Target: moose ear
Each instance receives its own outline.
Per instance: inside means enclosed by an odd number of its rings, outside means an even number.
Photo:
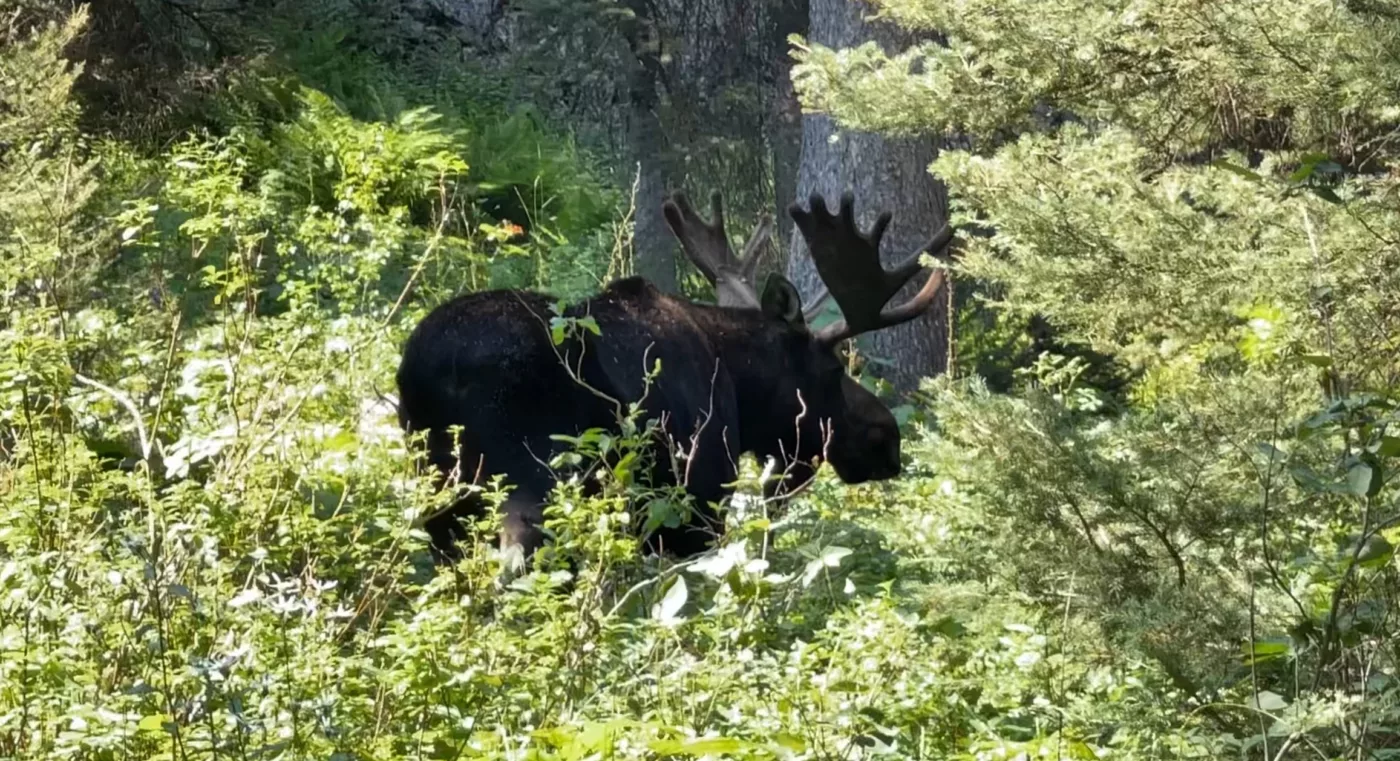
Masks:
[[[783,276],[773,272],[766,280],[760,299],[762,311],[766,317],[782,320],[795,328],[805,328],[805,324],[800,295],[794,285]]]

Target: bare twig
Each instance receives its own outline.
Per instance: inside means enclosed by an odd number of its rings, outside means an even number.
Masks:
[[[414,287],[418,278],[428,262],[434,254],[441,242],[449,215],[450,204],[447,191],[445,175],[440,175],[438,184],[439,200],[439,222],[432,236],[410,274],[409,278],[386,316],[381,324],[381,328],[386,328],[400,309],[403,303]]]
[[[143,460],[149,464],[151,446],[141,414],[135,403],[127,394],[76,372],[74,377],[78,382],[104,392],[129,412],[136,426],[139,443]]]

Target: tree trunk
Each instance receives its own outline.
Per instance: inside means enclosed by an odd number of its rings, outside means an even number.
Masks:
[[[673,293],[679,290],[675,257],[676,246],[665,224],[661,206],[670,181],[668,168],[670,147],[660,116],[661,94],[665,79],[662,58],[662,39],[657,20],[650,15],[653,5],[645,0],[633,0],[627,4],[634,14],[634,20],[626,34],[635,61],[629,80],[628,144],[629,171],[638,172],[633,240],[634,273],[646,278],[663,291]]]
[[[664,192],[684,188],[702,199],[713,189],[722,189],[733,235],[748,230],[747,218],[765,209],[784,208],[793,191],[801,144],[800,108],[792,91],[786,36],[806,29],[809,0],[627,0],[637,19],[629,39],[637,65],[630,90],[629,171],[640,170],[634,235],[635,271],[671,291],[677,290],[678,250],[659,210]],[[792,225],[780,213],[779,233],[784,234]]]
[[[811,192],[823,193],[834,212],[843,191],[855,191],[857,223],[867,230],[883,209],[894,214],[881,248],[886,266],[918,249],[943,223],[947,214],[946,188],[927,171],[938,151],[936,138],[928,137],[890,139],[876,134],[843,131],[825,114],[804,115],[800,166],[795,197],[804,207]],[[920,379],[946,371],[948,313],[945,299],[940,297],[933,308],[920,318],[857,339],[867,356],[875,360],[875,373],[889,380],[901,396],[917,389]],[[885,22],[867,23],[863,17],[872,11],[861,0],[810,0],[810,40],[835,48],[853,47],[872,39],[892,53],[907,47],[913,39]],[[820,281],[800,235],[793,235],[787,273],[807,299],[820,290]],[[890,301],[897,304],[912,295],[925,281],[921,274]]]
[[[668,175],[665,166],[664,154],[668,147],[657,115],[634,101],[629,116],[629,136],[630,170],[637,172],[636,201],[633,235],[633,272],[647,279],[664,292],[675,293],[679,290],[676,263],[676,244],[664,220],[662,202],[669,188]]]
[[[792,34],[807,34],[810,14],[809,0],[783,0],[777,11],[771,39],[774,76],[769,95],[768,139],[773,176],[776,231],[779,245],[783,251],[790,251],[793,222],[785,211],[797,192],[797,175],[801,160],[803,125],[801,107],[794,89],[791,76],[793,62],[788,52],[787,38]]]

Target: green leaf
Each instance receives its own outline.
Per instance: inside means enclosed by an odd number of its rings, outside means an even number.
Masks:
[[[736,738],[715,737],[689,741],[682,746],[682,751],[694,755],[704,755],[734,753],[746,748],[748,744]]]
[[[1287,657],[1291,655],[1292,651],[1291,641],[1285,637],[1276,637],[1256,641],[1252,643],[1244,643],[1246,662],[1262,663],[1282,657]]]
[[[1316,187],[1310,186],[1308,190],[1320,198],[1334,204],[1341,205],[1345,202],[1330,188],[1326,187]]]
[[[946,614],[928,627],[933,631],[946,637],[955,638],[964,636],[967,632],[966,626],[954,617]]]
[[[167,714],[152,714],[144,717],[138,722],[137,727],[139,731],[151,733],[159,733],[166,732],[166,724],[173,724],[172,718]]]
[[[1086,761],[1096,761],[1100,756],[1086,743],[1082,741],[1074,741],[1068,744],[1068,749],[1072,757]]]
[[[1282,462],[1288,459],[1287,453],[1280,449],[1270,442],[1258,442],[1256,445],[1257,450],[1266,458],[1273,462]]]
[[[1255,172],[1246,168],[1232,163],[1222,159],[1211,162],[1211,166],[1228,171],[1255,182],[1262,182],[1262,177]]]
[[[683,621],[677,616],[688,600],[688,589],[683,576],[677,576],[660,603],[654,606],[652,613],[654,619],[666,626],[675,626]]]
[[[1304,362],[1322,368],[1327,368],[1333,366],[1333,359],[1329,355],[1316,353],[1304,353],[1298,355],[1298,358]]]
[[[325,445],[326,451],[331,452],[344,452],[356,450],[360,448],[360,444],[354,431],[346,431],[340,432],[326,440]]]
[[[801,753],[805,752],[807,747],[804,739],[798,736],[783,732],[780,732],[773,738],[775,743],[779,746],[795,753]]]
[[[1251,706],[1259,710],[1269,712],[1277,711],[1286,708],[1288,705],[1287,701],[1280,694],[1265,690],[1252,697],[1249,702]]]
[[[1317,413],[1302,422],[1298,424],[1298,436],[1305,438],[1312,433],[1320,429],[1332,425],[1343,417],[1339,411],[1330,410],[1326,410]]]
[[[1327,153],[1313,152],[1302,157],[1299,168],[1289,175],[1288,181],[1295,184],[1300,183],[1309,178],[1320,166],[1324,162],[1328,162],[1329,157]]]
[[[834,545],[830,545],[823,550],[820,557],[821,562],[826,566],[831,567],[839,567],[840,563],[843,558],[852,554],[852,550],[841,546]]]
[[[1392,436],[1383,436],[1374,452],[1381,457],[1400,457],[1400,437]]]
[[[586,316],[577,320],[577,324],[579,325],[596,336],[601,336],[601,330],[595,319],[590,316]]]
[[[1347,493],[1361,497],[1372,495],[1379,490],[1379,484],[1378,471],[1365,462],[1358,462],[1349,468],[1346,480]]]
[[[1300,487],[1310,492],[1321,494],[1349,493],[1349,488],[1344,482],[1340,483],[1329,482],[1306,467],[1290,468],[1289,473]]]
[[[804,569],[803,580],[803,586],[807,588],[825,568],[830,567],[834,568],[839,566],[842,559],[853,552],[850,549],[835,545],[830,545],[822,550],[821,554],[815,559],[807,563]]]
[[[640,455],[634,451],[629,451],[624,455],[612,469],[612,473],[615,479],[622,483],[630,483],[632,475],[632,467]]]
[[[695,756],[733,754],[748,748],[750,744],[736,738],[718,737],[708,737],[681,741],[671,740],[662,740],[654,741],[648,744],[649,748],[660,755],[671,755],[682,754]]]
[[[1355,556],[1358,564],[1365,568],[1376,568],[1387,564],[1394,556],[1394,548],[1390,541],[1380,534],[1373,534],[1367,540],[1365,544]]]

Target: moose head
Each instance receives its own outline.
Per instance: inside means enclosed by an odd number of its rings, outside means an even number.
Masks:
[[[893,478],[900,472],[900,435],[896,419],[878,398],[846,373],[839,351],[847,339],[915,319],[932,305],[945,281],[945,270],[934,269],[917,292],[905,302],[887,308],[886,303],[923,269],[920,259],[924,252],[948,260],[954,231],[946,224],[926,243],[891,270],[883,269],[879,257],[880,243],[893,215],[886,210],[866,234],[856,226],[853,193],[843,194],[838,212],[833,214],[820,194],[811,194],[808,210],[795,203],[788,210],[805,242],[824,287],[805,309],[796,287],[780,274],[769,275],[761,291],[757,285],[759,251],[772,226],[764,216],[736,256],[726,234],[721,194],[713,192],[711,218],[707,222],[696,213],[683,193],[675,194],[663,204],[663,215],[686,255],[715,288],[719,306],[758,309],[764,317],[764,330],[773,334],[765,344],[782,346],[765,360],[774,363],[764,385],[777,387],[771,398],[791,401],[760,417],[769,425],[751,425],[743,448],[793,464],[791,474],[800,483],[812,475],[808,465],[819,457],[830,463],[843,482],[852,483]],[[814,331],[808,327],[828,297],[835,300],[843,318]]]

